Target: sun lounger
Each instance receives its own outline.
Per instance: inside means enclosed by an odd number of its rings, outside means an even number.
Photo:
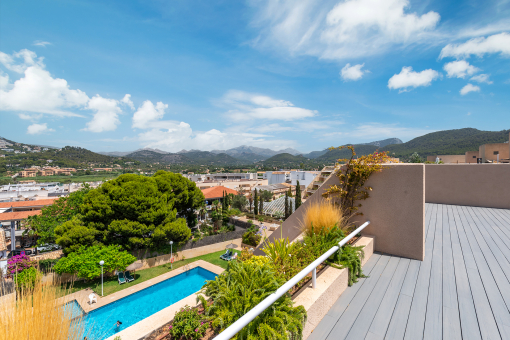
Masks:
[[[220,258],[221,259],[225,260],[232,255],[232,251],[229,249],[228,249],[225,254],[221,255]]]
[[[124,274],[127,281],[129,282],[134,281],[134,277],[132,277],[129,271],[126,271]]]
[[[229,261],[236,259],[238,254],[236,253],[234,253],[233,256],[230,257],[226,260]]]
[[[125,280],[124,273],[122,272],[118,272],[118,280],[119,284],[127,283],[126,282],[126,278]]]

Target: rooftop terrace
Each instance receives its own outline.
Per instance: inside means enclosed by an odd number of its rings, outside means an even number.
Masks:
[[[308,340],[329,339],[393,339],[510,339],[510,210],[439,204],[426,204],[426,225],[425,260],[421,261],[378,253],[373,255],[363,268],[368,277],[361,279],[341,295],[310,336]]]

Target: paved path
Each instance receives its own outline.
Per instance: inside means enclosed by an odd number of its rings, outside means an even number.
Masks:
[[[332,339],[364,339],[368,340],[395,339],[415,340],[424,339],[510,339],[510,210],[434,204],[426,204],[426,240],[425,261],[419,261],[375,253],[364,266],[364,272],[368,276],[346,290],[336,302],[307,340]]]

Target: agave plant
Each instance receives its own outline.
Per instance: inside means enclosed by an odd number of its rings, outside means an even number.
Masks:
[[[212,299],[213,304],[209,306],[202,295],[198,298],[205,307],[206,314],[212,318],[212,326],[221,332],[278,289],[284,281],[277,278],[274,270],[270,267],[260,265],[256,263],[245,263],[238,261],[234,261],[229,264],[229,269],[218,276],[212,281],[208,281],[204,286],[201,292]],[[233,339],[244,340],[267,339],[279,339],[283,340],[294,339],[301,339],[304,322],[306,321],[306,310],[301,306],[293,307],[290,295],[286,294],[280,298],[240,331]]]

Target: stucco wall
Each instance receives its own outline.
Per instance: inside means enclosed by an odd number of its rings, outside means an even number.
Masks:
[[[488,160],[493,161],[497,161],[497,155],[494,155],[494,151],[499,151],[499,159],[506,159],[510,158],[510,148],[509,143],[495,143],[493,144],[489,144],[481,145],[479,148],[480,157],[484,163]]]
[[[362,234],[375,236],[375,251],[421,260],[424,258],[425,194],[425,168],[423,164],[388,164],[382,172],[373,174],[366,184],[374,188],[370,193],[371,197],[363,202],[362,212],[364,216],[355,218],[356,224],[359,225],[368,219],[371,223]],[[287,237],[291,240],[295,239],[301,234],[300,223],[308,206],[312,203],[324,199],[321,194],[332,185],[339,184],[338,176],[331,176],[317,191],[284,222],[282,226],[283,230],[278,229],[268,238],[269,242],[283,234],[283,238]],[[255,254],[263,254],[261,250],[257,249]]]
[[[467,151],[465,154],[465,163],[477,163],[477,158],[479,158],[479,151]]]
[[[510,192],[509,188],[510,176],[510,164],[446,164],[440,165],[430,164],[425,166],[426,182],[426,202],[431,203],[448,204],[472,206],[510,209]]]
[[[436,161],[436,157],[440,157],[439,158],[443,163],[448,164],[452,164],[465,163],[465,155],[436,155],[434,156],[427,156],[427,161],[434,162]]]

